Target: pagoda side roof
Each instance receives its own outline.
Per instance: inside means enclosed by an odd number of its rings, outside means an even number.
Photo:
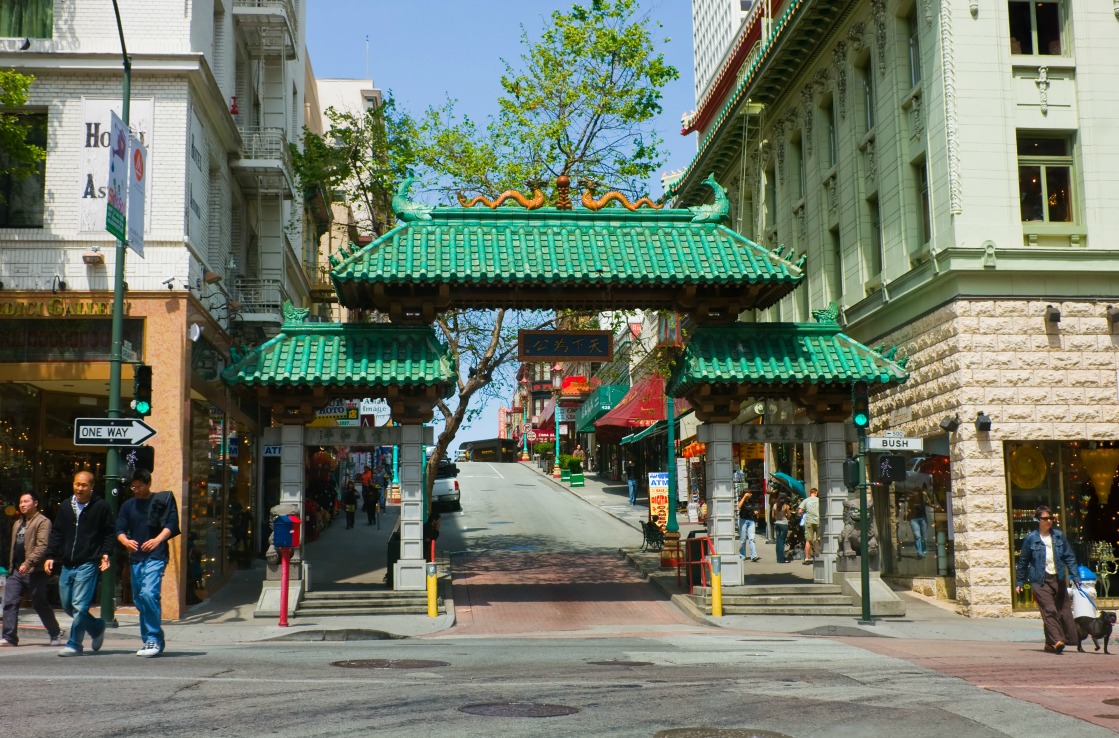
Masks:
[[[780,394],[795,393],[797,387],[844,385],[859,381],[874,385],[901,384],[909,378],[904,366],[906,360],[893,361],[893,349],[883,353],[870,348],[842,333],[838,325],[825,320],[818,323],[740,323],[716,326],[701,326],[695,330],[666,388],[666,394],[680,397],[703,385],[751,385],[760,394]]]
[[[358,323],[301,323],[289,321],[283,324],[280,333],[228,367],[220,376],[227,385],[267,388],[325,387],[336,388],[360,388],[375,393],[378,388],[435,388],[443,398],[451,396],[457,380],[456,364],[448,349],[438,341],[432,327]]]
[[[362,249],[345,252],[330,274],[343,307],[372,308],[386,312],[416,310],[423,301],[434,303],[436,312],[455,308],[588,309],[674,309],[688,313],[705,300],[724,316],[772,305],[803,281],[803,263],[795,263],[753,242],[722,224],[728,213],[709,205],[710,213],[697,210],[606,207],[599,210],[516,207],[452,207],[428,209],[419,219],[413,216]]]

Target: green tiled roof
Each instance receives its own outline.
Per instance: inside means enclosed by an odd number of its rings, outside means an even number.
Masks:
[[[892,349],[884,354],[869,348],[842,333],[836,323],[738,323],[720,326],[704,326],[696,329],[666,389],[666,394],[679,397],[701,384],[749,384],[766,387],[805,385],[849,384],[859,380],[874,384],[903,383],[908,377],[904,362],[892,360]]]
[[[350,324],[284,322],[280,333],[226,369],[221,378],[229,385],[280,387],[315,385],[342,387],[408,386],[413,387],[445,385],[443,396],[450,396],[457,379],[455,363],[447,348],[438,341],[432,327],[406,327],[387,324],[354,323]]]
[[[704,296],[704,289],[721,289],[740,296],[751,287],[761,308],[770,305],[795,288],[803,278],[802,265],[791,262],[718,223],[695,222],[696,214],[684,209],[626,211],[621,208],[558,210],[550,207],[531,210],[509,206],[497,208],[435,208],[429,218],[404,222],[372,243],[338,261],[331,275],[342,306],[371,307],[377,292],[397,290],[402,294],[436,293],[441,286],[452,299],[472,300],[473,307],[490,300],[513,299],[514,291],[523,296],[519,307],[555,308],[574,287],[606,298],[607,289],[620,291],[611,297],[621,300],[627,289],[692,289]]]

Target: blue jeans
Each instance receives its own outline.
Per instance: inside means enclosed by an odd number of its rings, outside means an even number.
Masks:
[[[774,526],[776,542],[776,554],[778,563],[785,563],[786,542],[789,528],[788,524],[783,524],[775,523]]]
[[[631,505],[636,504],[637,486],[637,479],[629,479],[628,482],[628,486],[629,500]]]
[[[751,519],[743,519],[739,518],[739,536],[741,541],[739,554],[741,558],[746,558],[746,547],[748,542],[749,548],[749,555],[751,559],[757,558],[757,554],[755,540],[756,521]]]
[[[153,558],[148,558],[143,561],[130,564],[132,594],[134,603],[138,611],[141,639],[144,644],[153,642],[157,643],[162,651],[164,647],[164,634],[161,627],[161,585],[167,562]]]
[[[914,535],[916,551],[919,557],[923,558],[926,554],[926,540],[928,528],[927,519],[923,516],[909,521]]]
[[[83,650],[82,642],[87,631],[93,638],[104,634],[105,622],[100,618],[92,617],[89,612],[97,585],[100,573],[97,563],[91,562],[75,567],[62,566],[59,584],[60,599],[64,611],[73,618],[68,640],[67,646],[79,651]]]

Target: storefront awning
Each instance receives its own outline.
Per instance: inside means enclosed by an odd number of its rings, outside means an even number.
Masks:
[[[576,428],[579,433],[593,432],[595,429],[594,422],[614,408],[623,398],[629,390],[629,385],[603,385],[596,388],[589,398],[579,407],[576,416]]]
[[[657,434],[666,432],[667,428],[667,421],[662,420],[638,432],[626,436],[620,441],[620,445],[626,445],[638,442],[644,439]]]
[[[666,419],[665,412],[664,378],[656,375],[644,379],[635,384],[621,401],[611,410],[594,423],[598,436],[607,442],[616,442],[623,437],[642,430]],[[690,404],[685,400],[677,399],[674,403],[676,418],[691,410]]]

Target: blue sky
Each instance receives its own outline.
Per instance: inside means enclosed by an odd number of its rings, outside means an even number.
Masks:
[[[308,0],[307,44],[316,77],[372,78],[379,89],[390,90],[403,108],[414,114],[452,98],[458,100],[458,109],[481,123],[496,113],[504,59],[517,68],[521,51],[521,26],[535,39],[553,10],[570,8],[573,0],[527,0],[517,3],[494,3],[488,7],[454,0]],[[694,107],[691,31],[691,3],[686,0],[641,0],[639,8],[662,26],[653,33],[668,62],[678,68],[681,78],[664,89],[663,112],[656,124],[669,155],[663,170],[684,168],[695,154],[695,136],[679,136],[681,114]],[[455,442],[496,436],[497,403],[492,403],[472,427],[461,429]],[[662,191],[658,177],[649,183],[648,192],[656,198]]]

